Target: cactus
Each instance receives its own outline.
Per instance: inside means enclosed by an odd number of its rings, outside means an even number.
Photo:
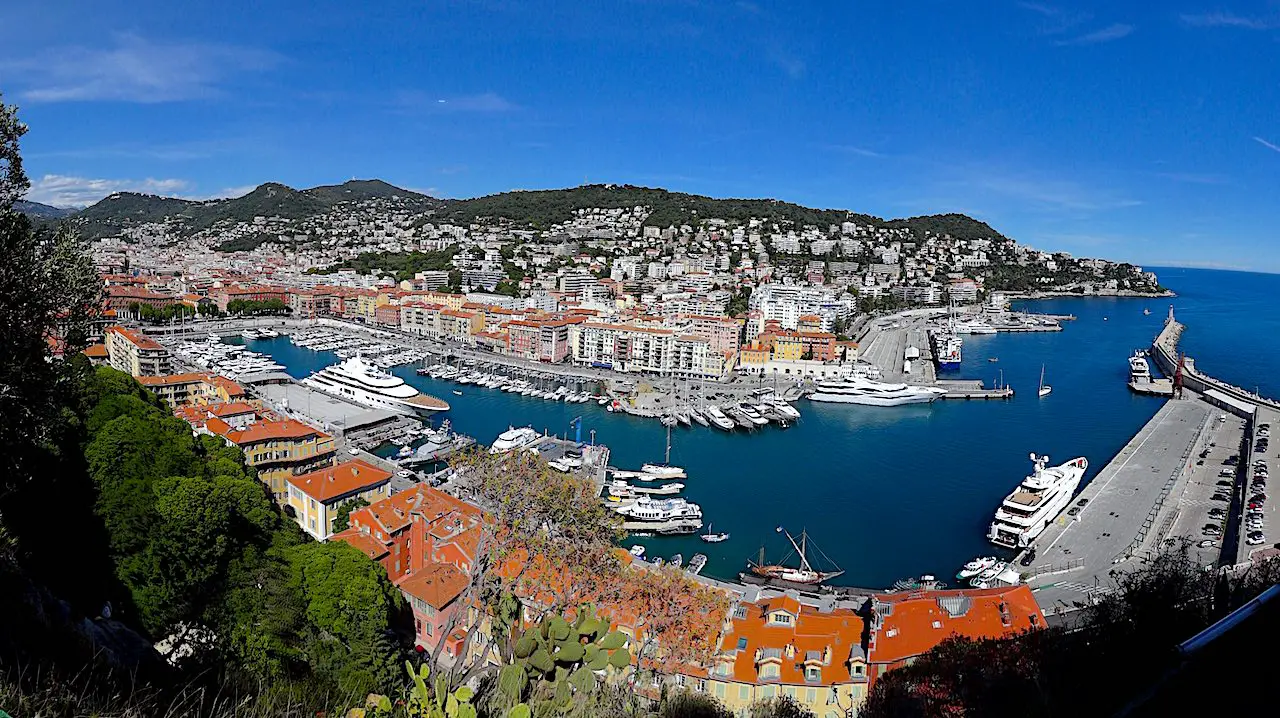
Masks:
[[[594,607],[587,605],[580,608],[572,624],[559,615],[550,616],[521,635],[514,644],[514,663],[501,669],[498,678],[499,689],[513,701],[520,701],[531,681],[537,681],[547,689],[554,705],[563,712],[569,708],[576,692],[588,693],[596,689],[598,673],[624,669],[631,664],[631,655],[625,647],[626,635],[608,631],[608,623],[597,618]],[[522,703],[511,710],[510,718],[528,717],[528,706]],[[517,713],[523,707],[525,712]]]
[[[424,663],[416,672],[410,662],[406,660],[405,665],[413,684],[407,702],[407,714],[416,718],[477,718],[477,710],[470,702],[474,692],[469,687],[461,686],[450,694],[445,676],[437,676],[433,687],[428,682],[430,675],[430,667]]]

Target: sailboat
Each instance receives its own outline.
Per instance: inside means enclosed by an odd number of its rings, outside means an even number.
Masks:
[[[670,465],[671,437],[671,426],[667,426],[667,438],[664,462],[661,464],[647,463],[641,466],[641,473],[647,474],[664,479],[674,479],[687,477],[685,470],[680,467]]]
[[[725,541],[730,537],[730,534],[725,532],[715,533],[711,531],[712,526],[709,522],[705,533],[700,535],[701,540],[708,543],[717,543]]]
[[[766,564],[762,547],[759,562],[748,562],[751,573],[761,577],[778,579],[799,584],[819,584],[843,574],[843,570],[836,567],[834,571],[820,571],[815,569],[808,560],[807,551],[809,543],[806,532],[802,531],[799,543],[782,527],[778,526],[775,531],[786,536],[800,558],[799,568],[782,564]]]
[[[1042,397],[1046,396],[1052,392],[1052,387],[1044,383],[1044,377],[1045,369],[1042,363],[1042,369],[1038,391],[1038,396]]]

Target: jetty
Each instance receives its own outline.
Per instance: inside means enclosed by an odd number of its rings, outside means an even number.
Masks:
[[[1046,613],[1064,613],[1087,606],[1114,589],[1114,573],[1132,568],[1159,550],[1167,538],[1182,536],[1194,539],[1201,563],[1219,568],[1240,568],[1259,558],[1279,553],[1271,546],[1248,547],[1240,519],[1246,482],[1239,472],[1248,470],[1254,461],[1252,435],[1255,426],[1280,418],[1280,403],[1202,373],[1177,349],[1183,327],[1174,317],[1172,308],[1161,332],[1154,340],[1150,354],[1160,371],[1169,377],[1169,400],[1033,542],[1034,558],[1022,577],[1031,585]],[[1266,534],[1273,542],[1280,527],[1280,517],[1273,506],[1265,511]],[[1200,530],[1204,524],[1225,525],[1222,536],[1206,539]],[[1209,519],[1209,508],[1222,508],[1228,512],[1227,521]],[[1230,501],[1212,500],[1221,490],[1219,482],[1227,482]],[[1242,446],[1244,450],[1232,464],[1227,459]]]

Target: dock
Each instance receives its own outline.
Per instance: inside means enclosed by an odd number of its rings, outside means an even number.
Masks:
[[[1173,512],[1177,502],[1168,499],[1185,479],[1204,438],[1210,419],[1219,413],[1208,404],[1196,398],[1167,402],[1127,445],[1112,459],[1068,505],[1081,509],[1074,517],[1063,511],[1033,544],[1037,552],[1035,563],[1024,571],[1044,611],[1068,611],[1088,605],[1094,597],[1113,589],[1110,572],[1156,549],[1170,525],[1164,514]]]
[[[1131,390],[1138,394],[1164,397],[1168,398],[1174,396],[1174,388],[1172,379],[1155,379],[1145,382],[1139,382],[1131,381],[1127,383]]]

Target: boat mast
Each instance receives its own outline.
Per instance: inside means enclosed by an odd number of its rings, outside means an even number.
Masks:
[[[664,465],[670,465],[671,436],[671,427],[669,424],[667,427],[667,435]]]
[[[802,543],[798,545],[793,537],[781,526],[777,530],[783,533],[788,540],[799,555],[801,562],[801,569],[808,571],[813,570],[807,559],[806,552],[804,546],[807,545],[807,532],[802,531],[801,539]]]

